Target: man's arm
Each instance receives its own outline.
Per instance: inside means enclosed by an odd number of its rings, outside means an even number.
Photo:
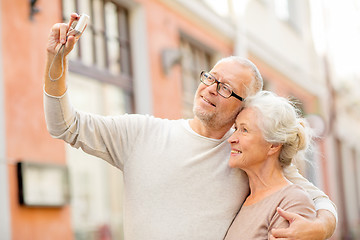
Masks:
[[[127,144],[132,144],[136,141],[130,141],[130,135],[128,130],[121,130],[126,128],[128,122],[134,118],[121,117],[114,121],[114,118],[97,115],[78,111],[72,106],[69,95],[66,90],[66,83],[67,65],[66,56],[70,53],[81,34],[75,37],[67,34],[69,27],[73,21],[79,19],[78,15],[73,13],[68,24],[62,23],[55,24],[52,28],[48,39],[47,50],[47,59],[45,72],[44,107],[45,119],[48,131],[53,138],[61,139],[68,143],[73,147],[80,148],[85,152],[92,155],[103,159],[122,170],[124,162],[123,161],[128,154],[127,150],[132,148]],[[129,141],[119,141],[119,139],[125,139]]]
[[[286,177],[292,182],[301,186],[307,191],[311,199],[313,199],[315,207],[317,211],[317,218],[313,221],[309,221],[304,219],[298,215],[292,218],[293,222],[285,233],[288,238],[295,239],[307,239],[302,237],[304,236],[304,231],[308,231],[309,235],[312,234],[313,238],[306,238],[309,239],[325,239],[331,236],[335,230],[336,226],[337,218],[336,207],[325,194],[306,179],[300,175],[295,165],[291,165],[283,169]],[[292,234],[297,232],[302,232],[301,236],[292,237]],[[277,233],[275,229],[275,233]]]
[[[48,38],[47,53],[47,57],[45,71],[45,92],[50,95],[55,96],[59,96],[63,95],[66,91],[66,79],[67,61],[66,56],[70,53],[80,36],[76,37],[72,36],[67,37],[67,33],[73,21],[79,19],[79,16],[75,13],[73,13],[68,24],[62,23],[58,23],[53,26],[50,33]],[[49,77],[55,79],[61,76],[58,80],[52,81]],[[64,44],[64,49],[61,48]]]
[[[335,230],[336,226],[336,219],[334,215],[330,212],[327,210],[326,210],[321,209],[317,211],[317,219],[320,219],[320,224],[324,225],[323,226],[324,231],[325,235],[325,239],[326,239],[330,238],[333,234]]]
[[[284,217],[290,224],[288,228],[284,228],[274,229],[271,231],[270,240],[281,239],[286,239],[309,240],[309,239],[316,240],[321,240],[330,238],[335,230],[336,226],[336,220],[333,214],[326,210],[321,209],[317,211],[317,218],[313,221],[304,218],[297,214],[288,212],[278,208],[278,212],[280,216]]]

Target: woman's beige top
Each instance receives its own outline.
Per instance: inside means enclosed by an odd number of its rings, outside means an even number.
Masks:
[[[225,240],[264,240],[268,239],[268,235],[272,228],[281,228],[289,226],[288,222],[277,213],[276,208],[279,207],[287,211],[297,213],[302,216],[310,219],[316,217],[316,212],[312,201],[302,187],[294,184],[287,186],[267,197],[258,202],[248,206],[243,206],[232,224],[226,236]]]

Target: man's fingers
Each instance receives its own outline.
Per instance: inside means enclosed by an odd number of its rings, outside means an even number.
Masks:
[[[65,44],[66,42],[66,38],[68,29],[68,25],[63,23],[63,24],[60,25],[59,34],[60,32],[59,40],[61,44]]]
[[[289,220],[289,223],[291,223],[295,220],[298,215],[297,214],[285,211],[282,209],[278,207],[277,210],[277,211],[281,217],[285,218],[288,222]]]
[[[270,233],[269,238],[268,240],[285,240],[288,238],[277,237],[279,238],[273,237],[275,236],[271,234]]]
[[[284,228],[281,228],[277,229],[273,229],[271,230],[271,234],[270,236],[274,237],[271,239],[281,239],[285,237],[285,239],[288,235],[288,234],[287,230],[289,229]]]
[[[75,38],[73,37],[75,36],[68,37],[69,28],[71,24],[75,21],[79,19],[79,15],[75,13],[74,13],[70,15],[70,19],[68,23],[57,23],[52,26],[49,36],[48,41],[47,51],[52,54],[56,54],[62,46],[63,45],[65,44],[65,56],[73,49],[75,44],[79,37]]]
[[[79,16],[78,14],[74,13],[72,13],[69,20],[68,24],[63,23],[59,24],[59,41],[61,44],[65,44],[67,40],[67,34],[69,29],[71,25],[74,21],[78,20]]]
[[[74,36],[68,36],[67,41],[65,47],[65,55],[66,55],[73,49],[76,42],[76,40]]]
[[[272,239],[287,239],[285,238],[289,237],[289,228],[280,228],[276,229],[272,229],[271,231],[271,235],[275,238]],[[296,218],[297,214],[285,211],[282,209],[278,207],[277,210],[278,214],[285,219],[291,224]]]
[[[270,233],[269,238],[268,240],[275,240],[275,237],[271,234]]]
[[[75,21],[73,20],[78,20],[80,16],[78,16],[80,15],[76,13],[72,13],[70,16],[70,21],[72,20]]]
[[[87,27],[87,24],[86,24],[83,30],[80,34],[76,35],[76,40],[78,40],[82,35]]]
[[[60,26],[63,24],[61,23],[57,23],[53,25],[50,32],[50,37],[51,35],[54,39],[59,40],[60,32],[59,33],[60,29]]]
[[[70,28],[73,22],[79,19],[80,16],[76,13],[72,13],[70,16],[70,19],[68,23],[68,28]]]

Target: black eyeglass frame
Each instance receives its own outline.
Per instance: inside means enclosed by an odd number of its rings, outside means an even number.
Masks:
[[[243,100],[245,99],[240,96],[234,93],[235,92],[231,90],[231,92],[230,96],[226,97],[222,95],[219,91],[220,88],[220,84],[226,85],[225,84],[217,80],[211,73],[204,71],[203,70],[200,74],[200,81],[207,86],[210,86],[215,83],[217,84],[217,88],[216,89],[218,94],[223,97],[227,99],[228,98],[232,97],[232,96],[236,98],[241,101],[245,101]],[[204,74],[206,73],[212,76],[215,81],[214,82],[210,84],[206,84],[206,83],[202,81],[202,75]]]

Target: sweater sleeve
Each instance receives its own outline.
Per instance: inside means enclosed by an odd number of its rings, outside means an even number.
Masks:
[[[284,173],[287,179],[289,180],[293,183],[301,186],[309,194],[310,198],[314,201],[316,211],[317,210],[322,209],[330,211],[335,217],[337,223],[338,219],[338,218],[335,204],[330,200],[326,194],[311,183],[298,172],[298,170],[294,164],[291,164],[291,165],[284,168]]]
[[[63,96],[57,97],[49,95],[44,91],[44,104],[45,118],[48,130],[52,138],[61,139],[68,143],[73,147],[80,148],[87,153],[103,159],[122,170],[123,170],[124,161],[132,148],[133,139],[129,139],[136,135],[133,128],[128,128],[128,124],[132,121],[124,115],[117,117],[108,117],[92,114],[79,112],[72,106],[67,91]]]
[[[301,216],[307,219],[313,219],[317,216],[314,207],[314,205],[312,201],[306,193],[301,187],[292,184],[292,187],[285,190],[281,199],[277,207],[279,207],[286,211],[299,214]],[[269,232],[274,228],[285,228],[289,226],[288,221],[279,215],[276,210],[275,213],[271,219],[269,225]]]

